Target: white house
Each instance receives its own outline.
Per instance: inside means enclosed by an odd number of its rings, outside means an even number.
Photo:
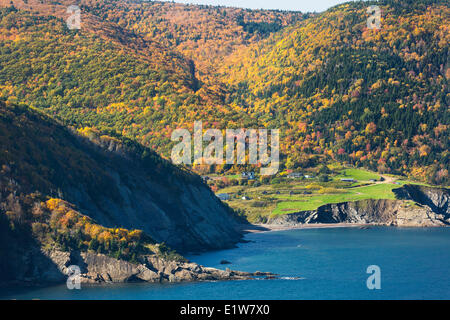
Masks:
[[[303,174],[298,172],[294,172],[290,173],[286,176],[289,178],[294,179],[303,177]]]
[[[222,193],[220,194],[215,195],[219,198],[219,199],[224,201],[225,200],[230,200],[230,195],[226,193]]]

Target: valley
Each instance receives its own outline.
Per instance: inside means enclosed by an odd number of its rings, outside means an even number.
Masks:
[[[268,179],[256,176],[255,179],[245,179],[239,175],[216,177],[208,181],[219,197],[227,196],[226,203],[253,223],[261,224],[273,222],[282,215],[314,211],[321,207],[329,204],[350,203],[365,200],[398,200],[396,195],[403,185],[427,186],[417,182],[408,180],[404,177],[391,175],[382,175],[362,169],[348,168],[337,165],[331,167],[324,166],[302,173],[290,173],[282,172],[279,177]]]
[[[77,0],[81,21],[79,30],[67,25],[69,0],[0,0],[0,284],[38,284],[61,283],[67,277],[70,265],[80,265],[83,283],[168,282],[267,279],[276,277],[270,269],[241,271],[208,267],[187,260],[184,256],[218,250],[232,249],[247,243],[243,230],[268,226],[291,228],[332,225],[419,227],[449,227],[450,137],[449,77],[450,9],[445,0],[390,0],[343,3],[320,13],[273,10],[256,10],[154,1],[120,0]],[[172,152],[182,135],[175,135],[181,129],[189,133],[188,161],[174,161]],[[206,162],[208,140],[230,154],[230,161],[217,163]],[[381,29],[368,28],[367,5],[378,4],[383,14]],[[262,174],[269,151],[276,170],[270,174]],[[241,141],[235,136],[224,146],[229,132],[239,129],[248,133]],[[261,144],[266,131],[275,132],[277,138]],[[233,152],[235,145],[245,150],[239,156]]]

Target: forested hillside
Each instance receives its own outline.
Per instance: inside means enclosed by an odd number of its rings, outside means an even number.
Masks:
[[[267,125],[284,128],[284,153],[287,157],[286,167],[294,169],[310,164],[315,155],[324,155],[329,158],[363,166],[383,172],[402,172],[437,183],[448,183],[450,118],[448,81],[450,77],[449,60],[449,33],[450,9],[445,1],[390,1],[351,3],[338,6],[276,34],[266,40],[232,56],[222,70],[222,77],[233,89],[226,102],[262,121]],[[380,30],[367,28],[367,7],[371,4],[380,5],[382,13],[382,25]]]
[[[161,153],[170,154],[171,145],[170,134],[176,127],[192,127],[195,120],[200,119],[217,127],[241,126],[242,121],[248,125],[256,123],[244,114],[238,115],[222,103],[223,88],[204,86],[200,87],[193,71],[193,62],[187,58],[169,48],[128,31],[113,23],[100,23],[95,16],[83,15],[83,28],[79,30],[68,30],[64,19],[45,15],[51,6],[44,6],[39,16],[26,10],[18,10],[13,6],[8,6],[0,11],[0,25],[2,37],[0,44],[0,95],[12,102],[24,102],[31,106],[43,109],[48,114],[61,120],[67,125],[82,127],[94,127],[101,130],[113,130],[121,135],[135,139]],[[55,10],[59,17],[64,17],[64,6],[57,6]]]
[[[142,236],[143,243],[164,242],[177,250],[204,250],[208,248],[220,248],[233,245],[241,236],[233,229],[237,221],[232,211],[220,202],[197,175],[176,167],[147,148],[128,139],[117,136],[102,135],[97,131],[89,129],[75,131],[58,124],[48,117],[25,106],[19,106],[0,100],[0,209],[13,223],[36,222],[37,237],[45,237],[46,230],[54,235],[54,240],[65,247],[87,249],[91,240],[103,243],[105,252],[110,253],[110,241],[118,241],[123,237],[116,234],[115,228],[138,229],[144,231],[148,236],[144,237],[140,232],[135,242]],[[104,231],[109,235],[105,241],[95,238]],[[96,236],[88,235],[95,224]],[[127,258],[131,258],[132,252],[128,251]]]
[[[450,9],[445,0],[354,2],[334,7],[323,13],[312,15],[290,12],[187,5],[159,2],[119,1],[81,1],[82,30],[68,30],[65,23],[68,1],[52,2],[33,0],[1,0],[0,94],[11,103],[22,102],[42,110],[66,124],[81,129],[108,131],[135,140],[167,157],[173,144],[170,140],[171,132],[177,128],[192,129],[194,120],[202,120],[205,128],[281,128],[282,169],[296,170],[328,161],[340,161],[386,173],[399,173],[437,184],[449,184],[449,62],[448,54]],[[372,4],[380,5],[382,12],[382,28],[378,30],[367,29],[367,7]]]
[[[311,15],[298,12],[287,12],[272,10],[253,10],[237,8],[194,5],[187,5],[176,3],[158,2],[105,0],[107,1],[82,1],[81,8],[106,20],[114,22],[118,25],[161,43],[176,50],[195,62],[196,69],[200,78],[204,80],[208,79],[214,81],[213,74],[218,64],[229,54],[250,44],[265,38],[271,34]]]

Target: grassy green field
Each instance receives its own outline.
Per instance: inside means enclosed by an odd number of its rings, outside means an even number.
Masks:
[[[241,177],[241,175],[239,174],[220,175],[216,174],[209,174],[208,176],[213,179],[218,178],[236,179],[242,178]]]
[[[335,180],[339,180],[343,178],[352,178],[359,181],[368,181],[372,179],[378,180],[380,179],[380,175],[361,169],[353,168],[349,168],[351,169],[346,169],[342,170],[340,174],[339,174],[334,177]]]
[[[369,199],[395,199],[395,196],[392,190],[399,187],[398,185],[390,184],[373,184],[375,185],[365,186],[348,189],[341,193],[334,194],[330,194],[291,196],[287,198],[280,196],[280,198],[286,200],[278,203],[276,208],[271,214],[282,214],[300,211],[313,210],[317,209],[320,206],[331,203],[338,203],[348,201],[353,201]]]
[[[392,190],[398,188],[407,183],[417,183],[398,176],[384,175],[384,181],[380,181],[381,175],[364,169],[338,167],[333,169],[328,182],[320,182],[317,177],[313,179],[278,179],[277,183],[265,184],[256,186],[242,185],[229,186],[221,189],[216,193],[227,193],[232,197],[227,203],[233,208],[245,214],[250,222],[261,222],[270,216],[302,211],[314,210],[325,204],[372,199],[396,199]],[[352,178],[358,182],[349,182],[341,181],[342,178]],[[243,196],[248,197],[243,200]]]

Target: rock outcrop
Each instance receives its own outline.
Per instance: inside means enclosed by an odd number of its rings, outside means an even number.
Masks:
[[[43,259],[34,261],[34,272],[28,272],[27,276],[17,280],[34,284],[39,283],[50,283],[48,282],[60,283],[66,280],[71,273],[69,269],[70,266],[78,266],[80,269],[80,279],[81,283],[97,284],[106,283],[147,282],[155,283],[168,282],[185,282],[200,281],[223,280],[243,280],[252,279],[256,277],[273,277],[274,275],[270,273],[258,272],[253,273],[229,270],[221,270],[202,266],[192,262],[186,262],[172,261],[164,259],[155,255],[146,256],[143,262],[137,264],[122,260],[120,260],[101,254],[89,252],[65,252],[53,249],[48,251],[42,250],[41,258],[46,257],[48,260]]]
[[[405,185],[404,187],[396,190],[396,194],[399,200],[373,200],[373,199],[324,205],[313,211],[305,211],[277,216],[269,219],[268,224],[273,224],[291,226],[295,226],[304,224],[325,223],[341,223],[372,224],[415,227],[445,226],[450,225],[449,190],[444,188],[437,188],[425,187],[414,185]]]
[[[450,193],[449,189],[445,188],[440,188],[423,186],[415,185],[405,185],[404,187],[397,189],[392,190],[396,195],[397,198],[402,199],[411,200],[416,202],[422,205],[430,207],[432,210],[438,214],[443,215],[444,219],[449,223],[450,213]]]

